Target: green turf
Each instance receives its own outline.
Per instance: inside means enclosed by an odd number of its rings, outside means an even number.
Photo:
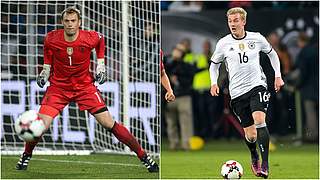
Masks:
[[[182,151],[169,151],[167,148],[167,143],[165,140],[162,144],[161,159],[161,178],[217,178],[221,179],[220,170],[222,164],[228,160],[236,160],[241,163],[244,169],[244,179],[251,178],[257,178],[252,173],[250,167],[250,157],[246,145],[239,140],[228,141],[226,140],[221,140],[219,141],[215,141],[207,142],[203,150],[197,151],[192,151],[188,152]],[[269,178],[285,179],[289,178],[302,179],[319,179],[319,168],[318,145],[311,145],[309,144],[298,147],[293,146],[291,143],[283,143],[277,145],[277,149],[269,154],[270,166],[270,171]]]
[[[29,164],[28,170],[24,171],[19,171],[15,170],[15,166],[20,156],[1,156],[1,180],[6,178],[10,179],[14,178],[33,179],[41,178],[42,179],[51,179],[62,178],[66,179],[70,178],[77,179],[89,179],[93,178],[114,179],[126,179],[130,178],[149,179],[159,179],[159,173],[149,173],[147,170],[135,156],[102,154],[92,154],[94,155],[82,156],[52,156],[34,155]]]

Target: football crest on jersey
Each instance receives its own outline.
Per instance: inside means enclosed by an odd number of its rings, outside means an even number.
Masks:
[[[73,47],[67,47],[67,53],[70,57],[73,53]]]
[[[246,46],[242,43],[239,44],[239,48],[242,52],[243,51],[245,47]]]
[[[251,41],[249,41],[248,44],[249,49],[251,49],[251,50],[255,48],[255,42]]]

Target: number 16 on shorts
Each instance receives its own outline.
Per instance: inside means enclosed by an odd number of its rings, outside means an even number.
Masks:
[[[270,96],[271,96],[269,92],[265,91],[263,92],[258,92],[261,104],[263,102],[269,102]]]

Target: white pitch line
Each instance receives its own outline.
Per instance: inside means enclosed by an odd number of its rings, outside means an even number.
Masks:
[[[92,164],[109,165],[125,166],[138,167],[142,167],[142,165],[132,164],[115,163],[107,162],[100,162],[84,161],[77,161],[61,160],[53,160],[45,159],[33,158],[30,160],[35,161],[35,160],[37,161],[41,161],[54,162],[67,163],[71,163],[88,164]],[[3,157],[7,158],[9,157],[2,156],[3,159]]]
[[[41,161],[54,162],[67,163],[71,163],[88,164],[92,164],[109,165],[125,166],[140,167],[143,165],[131,164],[115,163],[105,162],[99,162],[83,161],[77,161],[61,160],[53,160],[43,159],[33,158],[35,159],[30,159],[33,160]]]

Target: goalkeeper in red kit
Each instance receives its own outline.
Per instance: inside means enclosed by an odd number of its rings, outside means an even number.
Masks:
[[[106,80],[104,53],[105,48],[104,37],[100,34],[94,31],[80,30],[80,11],[74,7],[70,7],[62,11],[61,18],[64,29],[50,31],[45,38],[44,45],[44,62],[43,69],[37,79],[37,83],[42,89],[48,80],[50,83],[42,100],[39,112],[39,117],[43,119],[48,129],[53,120],[63,109],[67,105],[71,102],[76,102],[81,110],[86,110],[93,115],[102,126],[112,132],[115,137],[121,142],[127,145],[131,150],[135,152],[140,160],[147,168],[149,172],[158,172],[159,168],[156,162],[148,155],[135,138],[123,125],[119,124],[113,120],[98,89],[94,84],[95,81],[102,85]],[[25,142],[25,150],[16,166],[16,170],[26,170],[29,162],[32,156],[32,151],[38,142]],[[90,60],[91,50],[95,48],[97,55],[97,64],[95,77],[89,72],[90,66]]]

